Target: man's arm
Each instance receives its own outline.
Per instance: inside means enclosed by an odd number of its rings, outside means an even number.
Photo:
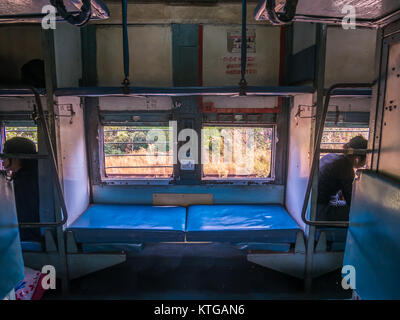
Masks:
[[[342,181],[342,194],[348,206],[350,206],[351,202],[352,194],[352,189],[353,179],[346,179]]]

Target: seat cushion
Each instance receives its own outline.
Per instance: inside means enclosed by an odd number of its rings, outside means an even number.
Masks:
[[[282,206],[278,205],[193,205],[188,208],[187,229],[187,241],[194,241],[236,242],[264,242],[273,243],[277,242],[284,243],[294,243],[296,239],[296,234],[300,229],[296,223]]]
[[[34,241],[22,241],[21,244],[22,251],[26,251],[39,252],[43,251],[43,243]]]
[[[178,241],[184,241],[184,235],[186,216],[186,211],[185,207],[165,206],[131,205],[97,204],[93,204],[67,229],[73,231],[75,238],[77,242],[92,243],[116,243]]]

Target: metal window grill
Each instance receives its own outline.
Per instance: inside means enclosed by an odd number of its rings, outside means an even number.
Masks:
[[[104,158],[105,177],[117,179],[130,178],[171,178],[173,173],[172,151],[169,139],[169,128],[153,126],[151,127],[139,127],[103,126],[104,138],[103,146]],[[153,139],[149,139],[149,134],[152,130],[156,130],[163,133],[164,139],[159,140],[159,136],[154,133]]]
[[[275,148],[275,126],[258,127],[248,126],[249,127],[238,126],[234,127],[230,126],[207,126],[204,131],[205,137],[203,135],[204,143],[202,150],[205,157],[209,157],[208,162],[204,163],[202,175],[203,179],[222,180],[269,180],[273,179],[273,175]],[[241,149],[243,157],[241,160],[254,165],[250,168],[245,170],[245,173],[240,173],[243,163],[236,163],[233,149],[240,143],[242,144]],[[232,134],[236,129],[241,134],[240,142],[233,139],[230,145],[225,146],[225,138],[219,135],[223,129],[231,130]],[[245,130],[253,130],[254,138],[254,153],[246,154],[246,144],[245,137],[247,134]],[[214,163],[212,160],[213,154],[212,145],[213,141],[218,141],[219,149],[216,150],[220,157],[220,163]],[[225,148],[232,153],[228,162],[225,162],[225,157],[224,153]],[[217,133],[214,137],[209,131],[216,130]],[[251,155],[255,158],[250,159]]]
[[[364,137],[364,138],[368,140],[369,134],[369,128],[351,127],[325,127],[321,143],[321,149],[343,149],[343,145],[351,139],[356,136],[360,135]],[[326,155],[321,153],[321,156]]]

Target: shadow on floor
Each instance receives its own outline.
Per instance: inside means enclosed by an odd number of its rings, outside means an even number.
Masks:
[[[304,281],[248,262],[245,255],[235,250],[222,250],[218,247],[204,248],[196,245],[195,249],[186,246],[180,251],[157,247],[149,248],[140,254],[129,254],[126,262],[72,281],[69,294],[62,294],[61,290],[47,291],[43,299],[144,299],[157,300],[178,299],[182,300],[191,299],[248,299],[253,300],[264,299],[347,299],[351,298],[351,292],[346,291],[341,288],[341,277],[340,270],[333,272],[313,280],[313,292],[306,294],[304,290]]]

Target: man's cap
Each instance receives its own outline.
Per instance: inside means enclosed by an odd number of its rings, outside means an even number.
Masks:
[[[4,145],[3,152],[4,153],[0,154],[0,158],[4,158],[7,157],[7,154],[36,154],[36,147],[34,142],[29,139],[21,137],[15,137],[6,141]]]

